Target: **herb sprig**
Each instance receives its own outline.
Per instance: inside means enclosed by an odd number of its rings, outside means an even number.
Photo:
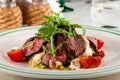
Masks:
[[[55,34],[62,33],[60,34],[65,34],[66,35],[70,38],[75,36],[75,28],[79,28],[82,29],[83,33],[83,37],[86,33],[86,30],[84,29],[85,28],[77,24],[70,24],[70,21],[60,16],[61,12],[61,10],[59,13],[53,12],[52,11],[53,15],[51,16],[45,16],[43,17],[47,19],[47,20],[38,31],[38,34],[37,32],[36,36],[44,39],[50,43],[50,50],[49,51],[44,47],[46,46],[43,46],[43,50],[44,50],[50,54],[53,54],[51,55],[56,56],[56,53],[57,49],[61,47],[63,43],[61,43],[57,46],[54,45],[54,38]],[[63,25],[67,27],[68,29],[69,30],[62,29],[64,28],[59,28],[59,26],[63,26]]]

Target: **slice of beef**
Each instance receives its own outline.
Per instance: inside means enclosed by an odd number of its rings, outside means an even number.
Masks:
[[[62,47],[58,49],[57,52],[56,59],[57,59],[62,62],[65,63],[67,59],[67,55],[65,49]]]
[[[25,43],[30,42],[28,41],[33,41],[35,38],[36,37],[32,37],[28,39],[27,39]]]
[[[68,38],[66,35],[62,34],[56,34],[54,38],[55,39],[54,44],[55,42],[55,46],[56,46],[61,43],[65,41],[66,41],[67,37]]]
[[[45,53],[42,58],[42,63],[46,65],[47,66],[49,66],[49,60],[50,60],[52,56],[49,54]]]
[[[32,45],[35,38],[36,37],[32,37],[28,39],[27,39],[25,43],[24,43],[22,47],[25,48]]]
[[[94,49],[92,50],[97,51],[97,41],[95,37],[87,36],[86,36],[89,41],[90,41],[90,46]]]
[[[63,43],[63,46],[57,50],[57,52],[56,59],[64,63],[66,62],[67,58],[67,56],[66,51],[64,47],[65,47]],[[61,43],[65,42],[66,41],[68,37],[66,35],[62,34],[56,34],[55,37],[55,46],[57,46]]]
[[[51,68],[55,68],[56,66],[56,58],[51,55],[47,53],[45,53],[42,58],[42,63]]]
[[[34,38],[32,45],[23,49],[24,55],[26,57],[31,55],[39,51],[40,51],[40,50],[42,46],[45,41],[46,40],[42,39],[35,37],[37,38]]]
[[[86,48],[86,43],[84,39],[81,35],[77,35],[73,38],[69,38],[67,41],[67,49],[69,53],[74,53],[76,57],[77,56],[81,55],[85,52]]]
[[[52,56],[51,61],[50,63],[49,61],[49,67],[51,68],[55,68],[56,66],[56,58]],[[51,67],[50,65],[51,63]]]

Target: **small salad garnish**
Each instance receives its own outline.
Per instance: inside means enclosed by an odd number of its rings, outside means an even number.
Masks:
[[[102,59],[105,55],[104,56],[104,52],[102,49],[104,42],[101,40],[97,38],[89,36],[86,36],[86,29],[82,26],[78,24],[71,24],[69,20],[60,16],[61,12],[59,13],[53,12],[53,15],[51,16],[44,16],[47,20],[38,31],[38,32],[35,33],[35,36],[33,36],[27,40],[26,41],[23,46],[19,49],[13,50],[13,49],[7,53],[11,60],[15,61],[16,62],[28,62],[30,66],[37,68],[44,69],[51,68],[49,69],[70,70],[77,70],[83,68],[93,68],[98,67],[101,63]],[[80,34],[77,33],[75,29],[78,28],[82,30],[82,33]]]

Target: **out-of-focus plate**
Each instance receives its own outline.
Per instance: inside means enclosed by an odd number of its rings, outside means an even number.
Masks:
[[[6,54],[8,50],[9,50],[13,47],[21,47],[26,40],[27,39],[30,37],[34,36],[34,35],[37,31],[39,27],[27,27],[15,29],[7,31],[0,33],[0,70],[3,71],[17,75],[22,76],[37,78],[52,79],[66,79],[89,78],[98,77],[112,74],[120,72],[120,58],[119,60],[120,54],[120,33],[119,31],[104,29],[105,28],[91,27],[87,26],[87,35],[93,36],[98,38],[102,39],[105,43],[103,50],[105,50],[105,53],[106,55],[102,62],[102,63],[99,67],[90,69],[73,70],[69,71],[65,70],[61,71],[57,70],[45,70],[37,69],[29,67],[27,63],[18,62],[14,62],[10,60],[9,59]],[[77,31],[79,31],[78,29]]]

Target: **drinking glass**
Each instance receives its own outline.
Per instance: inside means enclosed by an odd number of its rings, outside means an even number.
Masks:
[[[92,0],[92,8],[91,13],[92,11],[91,15],[92,13],[92,21],[96,24],[101,25],[116,26],[118,26],[116,27],[120,26],[120,0]]]

